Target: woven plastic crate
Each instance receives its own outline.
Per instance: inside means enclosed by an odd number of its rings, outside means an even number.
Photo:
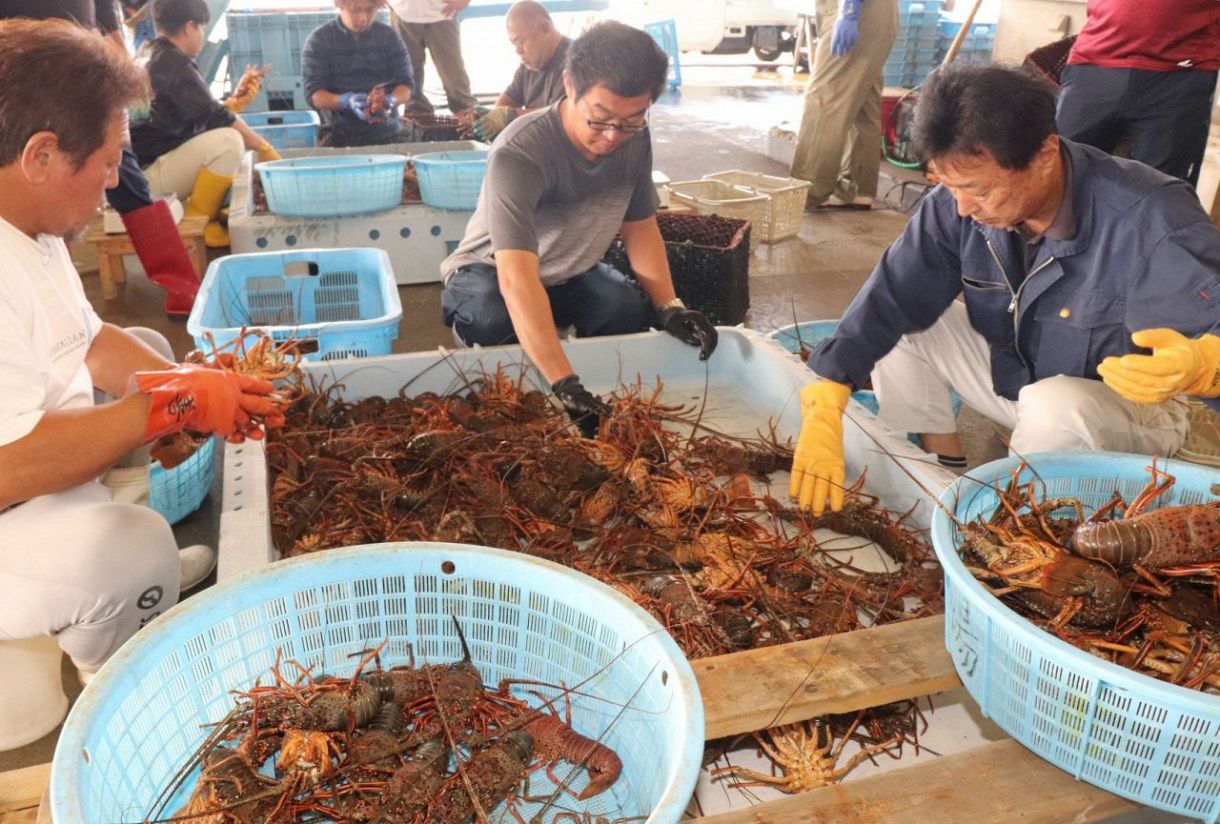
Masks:
[[[796,178],[774,176],[739,170],[731,170],[705,175],[704,179],[717,180],[738,187],[752,194],[765,195],[768,199],[762,222],[754,229],[763,243],[771,243],[797,236],[804,212],[805,202],[810,183]]]
[[[471,132],[457,117],[419,112],[409,112],[403,116],[403,125],[408,137],[409,142],[437,142],[461,140]]]
[[[321,119],[316,111],[281,111],[242,113],[241,119],[277,149],[313,148],[316,144]]]
[[[217,347],[231,343],[251,329],[260,329],[276,340],[301,340],[306,359],[322,360],[390,354],[392,343],[397,337],[402,310],[395,279],[387,254],[379,249],[361,248],[242,254],[219,258],[209,265],[186,325],[200,350],[210,351],[205,333],[210,333]]]
[[[704,179],[670,182],[669,187],[672,199],[693,209],[700,215],[711,215],[749,221],[754,230],[751,234],[751,249],[759,227],[765,222],[768,208],[768,197],[763,194],[751,194],[722,181]]]
[[[293,217],[335,217],[365,214],[394,208],[401,204],[406,156],[390,154],[370,154],[366,155],[330,155],[323,157],[298,158],[259,163],[254,166],[261,178],[270,211],[276,214]]]
[[[427,153],[414,156],[412,160],[419,181],[421,196],[425,204],[444,209],[471,210],[475,208],[486,172],[488,151],[483,150]]]
[[[408,643],[418,663],[454,661],[462,656],[450,615],[459,621],[485,683],[494,685],[504,678],[536,679],[552,686],[539,689],[563,707],[561,684],[580,687],[570,695],[573,727],[613,748],[623,760],[622,776],[608,791],[582,802],[563,792],[559,809],[614,819],[642,815],[655,824],[678,822],[694,788],[703,749],[703,711],[695,677],[678,646],[647,613],[616,591],[575,571],[522,554],[457,544],[405,543],[352,547],[266,565],[217,585],[179,605],[137,635],[106,664],[77,701],[59,739],[52,768],[50,793],[53,821],[72,824],[140,820],[208,732],[200,726],[221,719],[233,705],[232,689],[249,689],[283,655],[319,673],[349,676],[366,651],[386,641],[380,657],[384,667],[408,663]],[[530,775],[530,797],[545,799],[552,790],[544,770]],[[525,820],[554,803],[521,799],[515,810]],[[492,823],[517,820],[502,806],[487,812]],[[585,771],[576,771],[570,783],[577,793],[586,783]],[[166,809],[174,810],[188,792],[184,788]]]
[[[154,460],[149,469],[149,506],[161,514],[171,524],[175,524],[198,509],[210,491],[213,481],[215,469],[215,438],[209,438],[187,459],[173,468],[167,469]]]
[[[947,514],[939,509],[933,512],[932,541],[945,574],[945,642],[961,680],[987,716],[1033,752],[1081,780],[1153,807],[1213,822],[1220,816],[1220,698],[1164,683],[1096,658],[1031,625],[987,591],[966,569],[958,554],[959,532]],[[1047,452],[1026,456],[1033,468],[1024,470],[1020,480],[1038,479],[1047,498],[1072,497],[1082,500],[1088,513],[1107,502],[1117,489],[1130,501],[1148,482],[1150,457],[1112,453]],[[942,506],[964,522],[989,515],[999,504],[992,481],[1006,481],[1019,464],[1016,458],[988,463],[954,482],[941,497]],[[1160,466],[1178,478],[1175,486],[1156,505],[1196,504],[1216,498],[1216,470],[1170,461]]]
[[[673,214],[659,211],[657,218],[677,296],[689,307],[704,312],[715,325],[734,325],[742,322],[749,307],[749,238],[751,226],[748,221],[709,215]],[[615,239],[604,256],[604,261],[630,277],[636,278],[620,237]]]

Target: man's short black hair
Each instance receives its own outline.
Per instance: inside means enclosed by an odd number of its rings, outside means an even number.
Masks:
[[[205,0],[153,0],[152,14],[156,30],[160,35],[176,35],[182,31],[188,23],[197,23],[205,26],[210,20],[210,12]]]
[[[951,64],[934,70],[920,89],[915,115],[914,136],[917,153],[925,161],[953,154],[977,155],[987,151],[1004,169],[1019,170],[1027,168],[1048,136],[1055,133],[1055,92],[1048,83],[1025,70],[993,64]]]
[[[596,24],[574,40],[569,48],[565,67],[578,99],[595,86],[601,85],[620,97],[637,97],[648,93],[654,102],[664,89],[668,66],[668,58],[648,33],[616,21],[604,21]]]

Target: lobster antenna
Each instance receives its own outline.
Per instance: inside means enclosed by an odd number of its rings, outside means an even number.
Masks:
[[[458,620],[455,615],[451,613],[451,618],[454,624],[461,646],[463,653],[463,662],[470,662],[472,657],[462,629]]]

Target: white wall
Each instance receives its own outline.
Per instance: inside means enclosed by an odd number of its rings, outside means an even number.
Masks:
[[[1001,0],[994,53],[996,61],[1020,64],[1027,54],[1035,49],[1068,35],[1077,34],[1085,22],[1086,14],[1086,0]],[[965,0],[958,0],[958,5],[966,5]]]

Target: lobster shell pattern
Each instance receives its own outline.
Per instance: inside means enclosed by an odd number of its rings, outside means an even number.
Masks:
[[[1072,543],[1073,552],[1082,557],[1099,560],[1118,566],[1139,565],[1154,569],[1220,561],[1220,501],[1209,504],[1165,507],[1129,519],[1086,523],[1076,528]]]

